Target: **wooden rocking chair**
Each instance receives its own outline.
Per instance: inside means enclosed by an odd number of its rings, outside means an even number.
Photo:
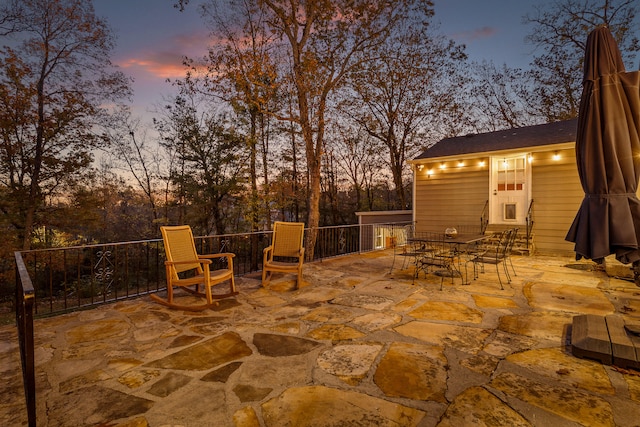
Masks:
[[[272,244],[264,249],[263,256],[262,285],[264,286],[270,282],[272,272],[292,273],[297,274],[296,286],[298,289],[302,278],[302,269],[304,258],[304,249],[303,245],[304,229],[304,223],[296,222],[275,222],[273,230]]]
[[[151,294],[152,298],[162,304],[173,308],[191,311],[201,311],[219,304],[213,299],[220,299],[236,295],[235,285],[233,273],[233,253],[223,253],[207,255],[198,255],[190,225],[183,226],[167,226],[161,227],[166,256],[167,296],[166,300],[155,294]],[[206,299],[206,303],[199,305],[178,305],[173,302],[173,287],[180,287],[190,293]],[[211,287],[228,280],[230,284],[230,292],[225,294],[212,294]],[[211,270],[212,259],[222,259],[226,259],[226,268]],[[200,289],[200,285],[204,285],[204,294]],[[192,273],[185,278],[183,273]]]

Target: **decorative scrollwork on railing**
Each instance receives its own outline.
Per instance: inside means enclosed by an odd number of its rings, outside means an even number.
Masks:
[[[114,266],[111,260],[112,252],[107,250],[97,252],[98,259],[94,266],[94,277],[96,281],[105,294],[109,293],[113,284],[114,270]]]
[[[345,232],[343,228],[340,228],[339,231],[338,245],[339,251],[338,253],[342,254],[346,253],[346,239]]]
[[[220,242],[220,248],[219,253],[221,253],[228,252],[231,245],[229,244],[231,243],[230,239],[221,239]]]
[[[229,239],[221,239],[220,242],[220,246],[219,253],[231,252],[231,240]],[[224,267],[228,266],[227,265],[227,258],[222,257],[218,259],[218,264]]]

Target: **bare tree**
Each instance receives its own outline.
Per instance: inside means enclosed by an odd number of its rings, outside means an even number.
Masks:
[[[373,181],[371,174],[383,168],[384,164],[379,154],[383,149],[379,141],[375,140],[363,130],[352,126],[333,126],[333,131],[330,137],[335,154],[339,171],[343,174],[350,184],[353,197],[351,206],[346,207],[351,211],[370,210],[370,204],[366,197],[367,183]]]
[[[92,150],[100,142],[92,131],[107,111],[102,105],[125,98],[129,93],[129,81],[120,73],[114,72],[109,59],[113,41],[106,23],[95,17],[92,4],[82,0],[22,0],[19,4],[18,15],[10,17],[12,24],[9,37],[13,36],[13,49],[5,46],[0,52],[0,97],[4,103],[2,108],[0,174],[2,189],[10,197],[4,198],[0,208],[4,214],[12,216],[12,223],[21,236],[23,249],[31,248],[31,236],[46,194],[58,187],[61,181],[76,178],[92,161]],[[1,10],[0,22],[7,22],[7,8]]]
[[[558,0],[546,9],[535,5],[534,12],[525,16],[523,20],[525,24],[534,24],[526,39],[536,47],[541,49],[542,53],[534,57],[531,74],[534,81],[534,95],[532,105],[534,113],[549,122],[577,117],[583,77],[582,67],[587,34],[598,25],[607,25],[611,30],[621,50],[624,59],[628,60],[640,51],[639,26],[636,17],[640,9],[640,3],[636,0]]]
[[[363,62],[349,74],[349,86],[353,92],[345,95],[341,110],[386,148],[388,168],[392,176],[396,197],[395,207],[403,209],[408,205],[404,182],[407,157],[418,153],[423,147],[425,139],[435,141],[445,136],[437,123],[448,123],[455,128],[462,127],[459,103],[466,78],[462,71],[466,58],[462,47],[429,30],[432,10],[426,8],[421,15],[415,13],[395,27],[388,37],[372,48],[362,52]]]
[[[253,231],[260,230],[264,224],[270,229],[269,202],[269,168],[267,163],[273,118],[272,113],[276,110],[278,85],[277,67],[273,56],[274,43],[265,22],[265,12],[259,3],[249,0],[216,0],[203,4],[202,13],[212,30],[214,42],[209,49],[209,54],[204,63],[207,70],[206,76],[198,78],[205,80],[205,87],[210,93],[229,103],[237,114],[247,125],[246,145],[249,151],[249,180],[251,190],[247,213]],[[262,176],[259,175],[259,160],[262,164]],[[259,192],[259,180],[263,191]]]
[[[530,83],[526,72],[520,69],[511,68],[504,64],[501,68],[490,62],[484,61],[480,63],[472,63],[470,68],[473,81],[468,97],[469,110],[473,118],[473,125],[475,132],[490,132],[507,128],[515,128],[535,124],[538,118],[529,111],[529,100],[532,96]]]
[[[24,20],[23,18],[25,11],[21,0],[7,0],[3,6],[0,6],[0,36],[6,36],[20,30],[24,24]]]
[[[390,33],[391,29],[416,9],[432,7],[431,1],[409,0],[384,0],[373,2],[366,0],[331,0],[315,1],[293,0],[258,0],[268,11],[266,22],[277,37],[283,40],[290,66],[286,71],[294,89],[292,96],[296,101],[295,116],[280,118],[295,121],[300,127],[304,143],[309,178],[308,215],[309,232],[306,252],[309,258],[313,257],[320,216],[321,173],[328,102],[330,96],[362,58],[357,54],[373,48]]]
[[[114,164],[125,172],[135,183],[145,196],[152,216],[149,220],[153,233],[150,237],[157,237],[159,233],[159,226],[166,223],[168,219],[166,211],[162,212],[161,196],[164,191],[164,199],[166,204],[168,189],[167,181],[169,173],[165,169],[169,163],[169,159],[165,158],[161,153],[166,153],[159,146],[148,139],[146,131],[140,124],[140,120],[132,117],[129,109],[123,108],[110,119],[110,125],[105,131],[104,136],[109,148],[109,152],[113,157]]]

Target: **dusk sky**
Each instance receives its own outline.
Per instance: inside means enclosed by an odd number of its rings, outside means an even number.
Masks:
[[[112,59],[126,74],[134,78],[134,113],[145,115],[166,96],[174,92],[165,79],[179,78],[184,74],[180,59],[184,56],[197,57],[205,54],[208,32],[197,10],[198,0],[192,0],[183,13],[173,7],[174,0],[94,0],[96,15],[107,19],[117,38],[117,47]],[[524,39],[530,28],[522,24],[522,17],[528,12],[533,12],[533,5],[545,5],[553,0],[516,1],[510,0],[435,0],[435,21],[440,23],[442,33],[460,43],[466,44],[468,53],[473,60],[491,60],[497,65],[507,64],[512,67],[526,67],[532,57],[533,46],[525,44]]]

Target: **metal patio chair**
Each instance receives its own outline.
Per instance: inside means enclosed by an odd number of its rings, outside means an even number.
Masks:
[[[503,283],[500,272],[500,266],[502,266],[504,273],[506,277],[507,283],[511,283],[511,277],[509,273],[507,262],[511,263],[510,257],[510,253],[516,237],[518,229],[514,228],[496,234],[497,244],[490,246],[475,254],[469,259],[465,265],[472,261],[474,268],[474,279],[477,278],[478,265],[480,265],[484,273],[484,264],[490,264],[495,265],[501,289],[504,289]],[[511,264],[512,270],[513,265]]]

